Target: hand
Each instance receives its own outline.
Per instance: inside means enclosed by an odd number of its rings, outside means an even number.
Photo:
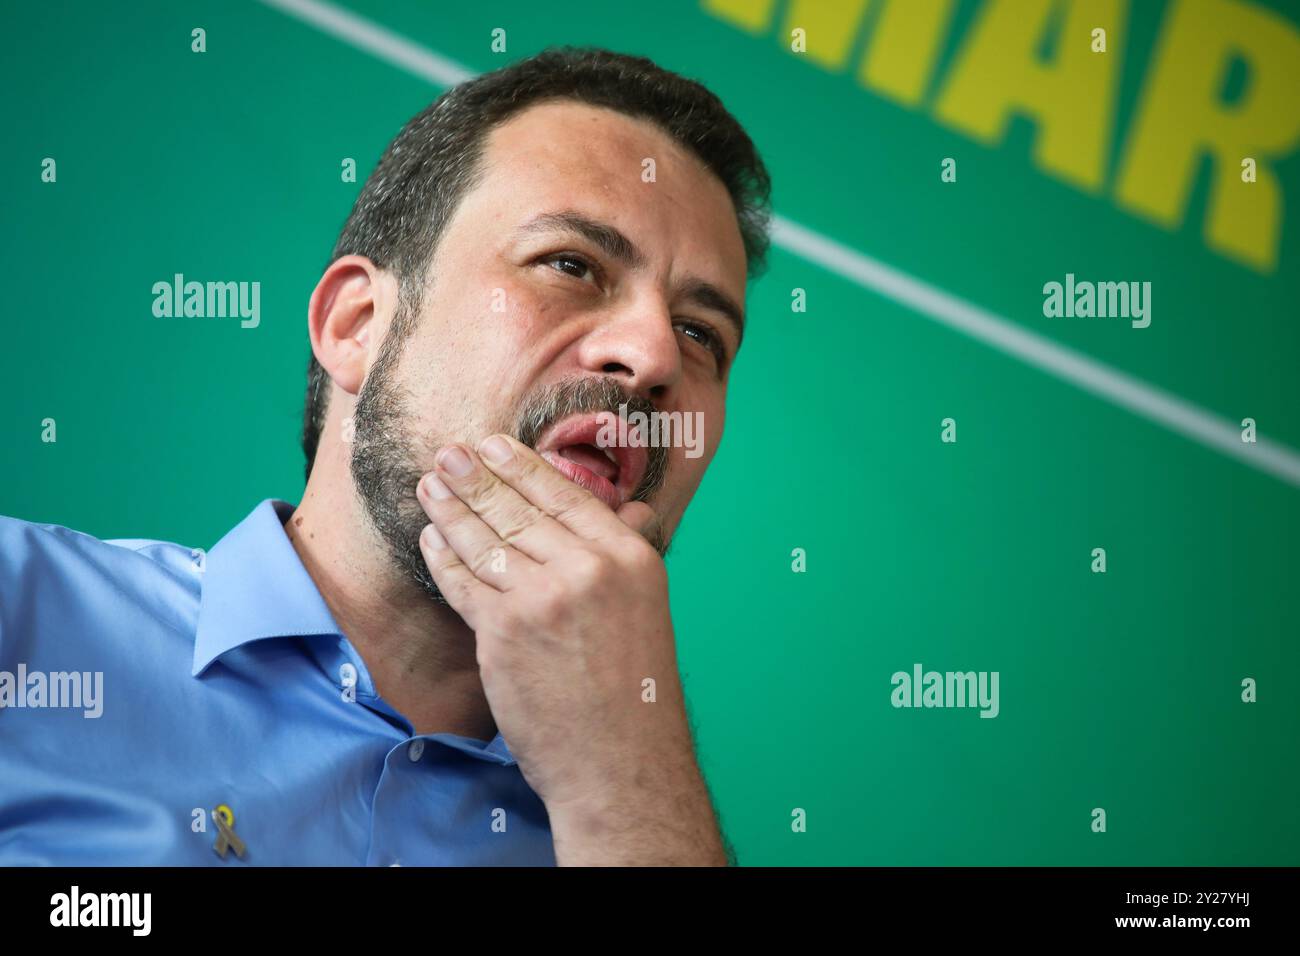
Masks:
[[[493,436],[480,445],[481,457],[462,445],[444,447],[416,492],[432,523],[420,538],[425,560],[444,597],[475,633],[480,674],[491,711],[527,781],[549,809],[559,859],[562,843],[612,847],[623,832],[627,845],[656,850],[679,843],[716,861],[722,850],[707,792],[696,764],[677,665],[664,562],[642,533],[657,517],[645,502],[627,502],[617,512],[555,470],[531,449],[507,436]],[[642,698],[653,680],[654,703]]]

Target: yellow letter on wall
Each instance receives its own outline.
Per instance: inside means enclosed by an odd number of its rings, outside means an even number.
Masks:
[[[953,0],[888,0],[873,29],[860,74],[861,81],[874,91],[886,95],[907,106],[917,106],[924,96],[943,40],[951,19]]]
[[[1127,8],[1123,0],[1068,0],[1055,43],[1055,61],[1044,66],[1035,53],[1052,17],[1052,0],[989,0],[979,21],[972,28],[958,53],[934,108],[936,118],[990,145],[1000,141],[1014,112],[1032,116],[1038,126],[1034,160],[1047,171],[1088,190],[1098,191],[1103,184],[1122,42],[1113,41],[1107,54],[1096,54],[1091,51],[1091,31],[1101,26],[1113,38],[1121,37],[1122,20]]]
[[[1207,244],[1261,271],[1273,271],[1277,264],[1282,198],[1277,180],[1264,157],[1285,155],[1295,147],[1300,129],[1300,37],[1294,27],[1280,16],[1253,5],[1219,0],[1182,1],[1170,8],[1116,186],[1116,201],[1167,228],[1180,225],[1202,156],[1209,152],[1215,162],[1205,230]],[[1248,66],[1246,87],[1236,104],[1222,104],[1219,89],[1234,54],[1243,58]],[[1256,183],[1243,183],[1239,175],[1244,157],[1257,159]]]

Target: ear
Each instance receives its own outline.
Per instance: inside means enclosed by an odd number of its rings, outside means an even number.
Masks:
[[[390,315],[395,285],[390,275],[364,256],[346,255],[331,263],[318,282],[310,299],[308,313],[309,335],[314,356],[336,385],[353,396],[359,392],[382,335],[382,318]]]

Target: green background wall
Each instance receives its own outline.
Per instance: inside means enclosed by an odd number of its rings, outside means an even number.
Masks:
[[[1173,432],[780,247],[749,294],[750,328],[733,380],[727,437],[670,555],[674,618],[703,765],[741,864],[1300,864],[1297,784],[1300,484]],[[260,2],[5,3],[0,41],[5,141],[0,157],[4,265],[0,513],[112,537],[154,537],[207,548],[264,497],[296,501],[303,487],[298,435],[306,364],[305,303],[361,183],[340,182],[340,160],[355,157],[361,181],[400,125],[441,91],[426,80]],[[1041,160],[1040,124],[1025,114],[983,139],[935,114],[944,79],[993,5],[959,0],[918,103],[901,103],[858,78],[882,4],[753,2],[436,3],[347,0],[349,9],[477,73],[557,43],[596,44],[643,55],[708,83],[749,129],[773,173],[778,214],[1233,422],[1252,416],[1268,440],[1299,449],[1300,158],[1296,153],[1300,58],[1269,79],[1291,91],[1268,125],[1282,143],[1258,154],[1277,182],[1281,232],[1264,267],[1216,249],[1204,236],[1214,164],[1198,156],[1184,212],[1173,225],[1150,222],[1115,200],[1117,174],[1177,3],[1119,3],[1106,55],[1118,58],[1100,185],[1080,188]],[[999,671],[1001,715],[990,721],[970,709],[893,709],[889,676],[920,661],[927,669]],[[1070,272],[1082,279],[1152,281],[1152,324],[1042,317],[1042,286]],[[261,326],[243,330],[236,319],[155,319],[151,286],[179,272],[201,280],[261,281]],[[1211,39],[1257,11],[1271,11],[1260,43],[1297,44],[1296,4],[1192,2]],[[1266,68],[1246,43],[1215,82],[1223,103],[1244,105]],[[807,20],[819,50],[843,33],[843,60],[791,52],[786,23]],[[1069,4],[1055,6],[1040,54],[1089,38],[1059,35]],[[958,182],[940,182],[941,158],[958,159]],[[1240,701],[1242,678],[1258,681],[1258,703]],[[42,158],[57,159],[58,183],[41,182]],[[192,28],[207,30],[207,53],[190,52]],[[1094,547],[1108,551],[1108,573],[1091,573]],[[807,290],[808,312],[791,312],[791,289]],[[939,441],[943,418],[958,422],[958,442]],[[507,30],[508,53],[490,51],[494,27]],[[1092,808],[1107,810],[1107,833],[1091,832]],[[791,549],[806,549],[807,572],[791,572]],[[41,442],[43,418],[57,420],[57,443]],[[807,833],[792,832],[792,809],[807,810]],[[1038,2],[1015,0],[1031,22]]]

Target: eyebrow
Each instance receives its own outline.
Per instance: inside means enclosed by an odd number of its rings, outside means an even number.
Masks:
[[[593,219],[574,210],[541,214],[529,221],[519,231],[520,236],[542,232],[560,231],[580,236],[599,248],[606,256],[634,269],[646,265],[646,257],[626,235],[611,225]],[[681,293],[689,300],[704,308],[716,311],[724,315],[735,328],[738,346],[743,337],[745,324],[743,310],[732,298],[712,283],[697,277],[689,277]]]

